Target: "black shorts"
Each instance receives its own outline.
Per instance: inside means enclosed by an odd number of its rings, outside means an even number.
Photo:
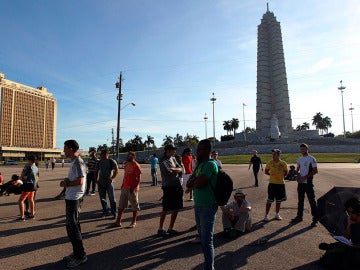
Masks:
[[[178,185],[180,186],[164,186],[162,187],[163,191],[163,197],[162,201],[163,211],[167,211],[178,210],[183,208],[183,190],[182,186]]]
[[[271,184],[271,182],[268,186],[268,198],[267,202],[271,202],[270,203],[274,202],[275,199],[277,201],[275,202],[280,202],[288,200],[287,199],[286,197],[285,184]]]

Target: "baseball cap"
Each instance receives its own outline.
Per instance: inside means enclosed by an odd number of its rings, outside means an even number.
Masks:
[[[275,148],[277,149],[272,149],[272,152],[275,153],[279,153],[280,155],[281,151],[282,150]]]
[[[239,188],[239,189],[236,190],[234,195],[237,196],[246,196],[246,195],[243,191],[243,190]]]

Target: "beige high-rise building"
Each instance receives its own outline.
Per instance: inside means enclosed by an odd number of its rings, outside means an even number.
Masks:
[[[49,157],[60,157],[62,151],[56,148],[56,129],[57,103],[55,98],[43,86],[35,88],[16,82],[6,79],[4,74],[0,72],[0,154],[2,160],[17,158],[24,158],[30,154],[36,155],[40,158]]]

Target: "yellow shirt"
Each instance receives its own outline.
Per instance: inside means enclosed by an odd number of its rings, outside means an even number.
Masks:
[[[266,164],[266,166],[265,170],[269,170],[270,176],[269,183],[276,184],[285,184],[284,178],[288,171],[288,167],[286,162],[281,160],[280,160],[277,162],[276,163],[273,159]]]

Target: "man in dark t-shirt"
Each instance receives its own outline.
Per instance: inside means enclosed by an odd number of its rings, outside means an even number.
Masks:
[[[255,186],[258,187],[258,173],[261,167],[262,172],[263,170],[262,162],[259,156],[257,156],[257,153],[259,153],[255,150],[253,150],[253,155],[250,160],[249,167],[249,171],[252,164],[253,168],[253,171],[255,179]]]

